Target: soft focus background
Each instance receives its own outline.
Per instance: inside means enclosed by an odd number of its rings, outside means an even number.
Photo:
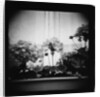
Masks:
[[[84,46],[84,43],[80,43],[76,38],[74,39],[75,43],[69,38],[70,36],[75,34],[76,33],[78,28],[84,24],[84,25],[89,24],[87,19],[84,14],[80,13],[70,12],[64,12],[42,11],[35,11],[27,10],[23,10],[18,12],[17,13],[11,20],[9,24],[9,32],[8,30],[9,36],[10,44],[14,44],[18,42],[20,40],[28,41],[32,43],[33,44],[42,45],[43,43],[44,42],[55,37],[56,38],[61,42],[64,44],[64,48],[66,52],[73,51],[76,42],[80,48],[80,46]]]
[[[48,39],[50,39],[54,37],[58,38],[59,40],[65,44],[70,44],[74,43],[69,39],[69,35],[70,36],[76,33],[78,27],[79,27],[83,24],[88,24],[88,20],[84,17],[84,15],[80,13],[70,12],[61,12],[45,11],[41,11],[21,10],[23,11],[19,11],[12,19],[9,24],[9,33],[10,43],[13,44],[17,42],[19,41],[17,40],[23,40],[33,42],[31,43],[41,44]]]

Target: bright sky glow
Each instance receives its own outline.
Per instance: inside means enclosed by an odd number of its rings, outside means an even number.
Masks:
[[[12,20],[9,24],[9,34],[10,44],[13,44],[19,41],[19,40],[23,40],[32,42],[34,45],[34,43],[38,44],[42,44],[44,42],[48,39],[50,39],[54,37],[58,38],[63,44],[73,44],[73,41],[69,39],[69,36],[74,34],[75,33],[76,33],[78,26],[79,28],[82,24],[86,24],[89,22],[81,15],[83,14],[77,13],[63,12],[41,11],[31,11],[23,10],[25,11],[20,11]],[[78,43],[78,41],[75,42]]]

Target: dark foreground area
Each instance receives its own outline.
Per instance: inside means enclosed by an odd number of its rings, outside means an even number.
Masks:
[[[11,87],[9,88],[10,89],[6,88],[6,95],[29,95],[44,94],[59,93],[66,93],[81,92],[93,92],[94,90],[94,84],[91,84],[91,80],[90,82],[88,78],[78,79],[76,77],[70,78],[72,77],[66,78],[68,77],[62,77],[60,78],[57,79],[57,78],[38,79],[40,80],[36,79],[38,80],[34,79],[36,80],[33,79],[33,80],[28,79],[30,80],[20,80],[9,82],[9,84],[7,84],[7,87]]]

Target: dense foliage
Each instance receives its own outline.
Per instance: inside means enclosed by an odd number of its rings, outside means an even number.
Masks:
[[[41,45],[32,44],[29,42],[21,40],[17,43],[15,44],[9,45],[9,64],[8,68],[9,74],[8,78],[11,79],[18,79],[35,78],[49,77],[68,76],[76,76],[80,78],[83,76],[87,76],[88,74],[88,50],[86,50],[86,47],[77,49],[76,52],[68,52],[70,53],[63,52],[63,43],[61,43],[58,39],[54,38],[50,40],[48,40]],[[55,53],[55,52],[59,52],[61,53],[61,57],[58,62],[57,62],[55,66],[49,66],[51,65],[45,66],[44,67],[43,59],[44,55],[45,55],[48,56],[45,54],[44,54],[45,48],[48,48],[51,52],[52,58],[52,60]],[[79,42],[81,39],[81,37],[82,35],[85,42],[88,40],[87,34],[88,36],[88,30],[87,26],[81,26],[83,27],[79,27],[78,31],[75,35],[70,37],[71,40],[74,37],[79,37]]]

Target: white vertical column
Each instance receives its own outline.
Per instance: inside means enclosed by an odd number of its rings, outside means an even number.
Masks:
[[[58,35],[60,41],[62,35],[61,28],[61,12],[58,12],[58,16],[59,20],[58,19],[58,24],[59,28],[58,26],[59,33],[59,37]]]
[[[49,35],[49,13],[50,12],[46,11],[44,13],[44,36],[45,38],[43,39],[47,39]]]
[[[60,38],[60,14],[61,13],[57,12],[55,14],[55,28],[56,30],[55,31],[57,38]]]
[[[57,34],[58,30],[57,31],[58,27],[57,25],[58,25],[57,21],[58,22],[57,12],[54,12],[54,33],[57,38]]]
[[[53,24],[54,26],[53,17],[53,12],[49,12],[49,26],[48,24],[49,28],[49,36],[51,39],[54,35]]]

